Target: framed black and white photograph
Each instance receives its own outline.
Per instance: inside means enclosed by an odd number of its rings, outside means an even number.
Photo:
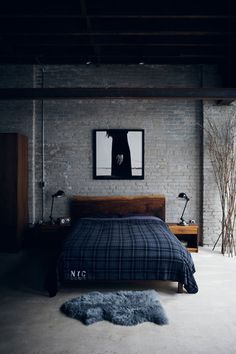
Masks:
[[[95,179],[144,179],[144,130],[130,129],[110,129],[106,130],[93,130],[93,156],[94,166],[93,175]]]

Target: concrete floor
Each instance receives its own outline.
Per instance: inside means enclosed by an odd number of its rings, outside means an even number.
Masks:
[[[207,248],[200,248],[200,252],[193,255],[197,271],[196,278],[200,289],[198,294],[193,295],[176,293],[176,283],[154,282],[99,286],[92,286],[74,289],[62,289],[56,297],[48,298],[42,288],[47,258],[32,250],[26,254],[12,255],[0,254],[1,265],[0,276],[1,281],[0,324],[0,354],[6,354],[54,354],[112,354],[119,353],[126,354],[153,353],[175,354],[182,353],[195,354],[199,353],[216,354],[224,354],[236,353],[236,258],[223,257],[218,251],[213,252]],[[170,324],[162,327],[151,323],[146,323],[131,327],[117,326],[107,322],[100,322],[87,327],[75,320],[65,317],[59,310],[60,305],[65,301],[78,295],[82,292],[94,290],[109,291],[113,289],[146,289],[153,288],[157,290],[169,318]]]

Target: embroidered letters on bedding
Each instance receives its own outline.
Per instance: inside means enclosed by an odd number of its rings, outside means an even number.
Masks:
[[[84,270],[80,271],[82,270],[71,270],[70,273],[71,280],[86,280],[86,271]]]

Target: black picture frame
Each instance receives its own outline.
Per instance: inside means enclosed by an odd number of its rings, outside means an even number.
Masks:
[[[93,129],[93,179],[109,179],[116,180],[125,179],[129,180],[134,179],[144,179],[144,129]]]

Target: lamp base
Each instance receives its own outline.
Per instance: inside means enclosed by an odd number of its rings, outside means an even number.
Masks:
[[[180,226],[188,226],[188,224],[185,220],[181,220],[178,224]]]
[[[55,224],[55,220],[50,216],[49,218],[50,218],[49,224]]]

